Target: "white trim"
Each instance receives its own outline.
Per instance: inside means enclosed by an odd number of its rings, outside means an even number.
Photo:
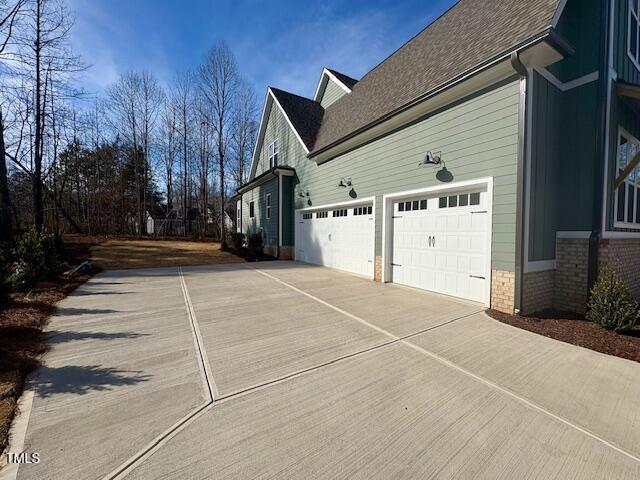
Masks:
[[[534,88],[533,73],[533,69],[528,69],[527,77],[533,80],[525,82],[525,92],[526,124],[525,128],[526,142],[525,160],[526,164],[525,173],[526,176],[525,181],[523,199],[524,197],[524,213],[525,217],[523,251],[524,267],[526,273],[530,267],[529,257],[530,227],[531,189],[531,176],[532,168],[531,164],[532,152],[532,132],[533,110],[532,105]]]
[[[614,228],[620,228],[627,229],[640,230],[640,224],[636,223],[632,223],[617,221],[615,221],[614,226]],[[628,192],[627,190],[625,200],[626,204],[625,206],[625,210],[628,214]]]
[[[524,273],[532,273],[544,271],[555,270],[556,268],[556,260],[554,259],[552,260],[528,261],[525,265]]]
[[[272,195],[270,192],[265,194],[265,216],[266,220],[270,220],[271,218],[272,203],[271,200]]]
[[[260,125],[258,133],[258,137],[256,142],[252,156],[252,160],[250,168],[250,174],[248,180],[249,182],[254,178],[255,174],[255,169],[257,166],[256,161],[256,157],[260,147],[261,148],[266,128],[265,119],[267,108],[270,108],[270,104],[269,100],[270,94],[270,89],[268,89],[265,97],[264,104],[260,120]]]
[[[631,27],[632,15],[636,23],[636,36],[637,34],[637,30],[640,25],[640,3],[637,12],[632,12],[631,5],[631,1],[626,2],[627,7],[626,26],[627,30],[626,41],[626,50],[628,58],[631,60],[636,69],[640,70],[640,64],[638,58],[640,55],[640,42],[637,35],[636,38],[636,56],[634,57],[630,51]]]
[[[557,25],[560,18],[564,11],[567,1],[568,0],[561,0],[561,1],[555,12],[553,18],[552,16],[551,26],[555,28]]]
[[[605,239],[640,239],[640,232],[632,232],[612,231],[608,231],[603,233],[602,238]]]
[[[314,101],[319,102],[325,91],[329,80],[333,81],[341,87],[347,93],[351,93],[351,89],[341,81],[325,67],[321,75],[320,80],[316,89],[314,96]],[[322,85],[326,77],[327,82]],[[322,90],[322,94],[320,95],[321,90]]]
[[[383,195],[382,232],[382,282],[388,282],[389,280],[391,254],[390,249],[391,222],[389,217],[393,212],[392,202],[405,197],[411,197],[416,195],[427,194],[431,195],[441,192],[464,189],[477,186],[486,186],[487,202],[486,206],[487,210],[488,224],[488,239],[486,249],[487,258],[488,260],[485,275],[486,281],[485,300],[485,306],[489,307],[491,298],[492,248],[493,204],[493,177],[484,177],[472,180],[456,182],[445,185],[438,185],[424,188],[391,193]]]
[[[280,248],[283,244],[282,237],[283,230],[282,217],[283,217],[282,212],[283,197],[282,196],[282,180],[283,180],[281,171],[278,174],[278,245]]]
[[[613,224],[614,228],[623,228],[636,230],[640,230],[640,223],[635,222],[637,215],[637,199],[640,194],[640,186],[637,181],[632,183],[627,181],[628,176],[633,172],[630,172],[622,181],[625,186],[624,213],[624,218],[628,220],[631,219],[631,222],[618,220],[619,187],[613,191]],[[618,130],[616,138],[615,177],[618,178],[618,165],[620,142],[620,137],[624,137],[629,144],[634,144],[638,149],[638,153],[640,153],[640,140],[630,133],[623,126],[618,126]],[[634,187],[634,193],[635,197],[632,202],[633,212],[629,213],[629,199],[630,187]],[[628,161],[632,160],[627,157]]]
[[[344,206],[347,207],[367,203],[373,203],[375,208],[375,196],[366,197],[350,201],[328,204],[318,206],[306,207],[294,210],[297,212],[305,212],[318,210],[333,209]]]
[[[562,81],[544,67],[534,69],[550,83],[563,92],[565,92],[584,85],[597,81],[599,78],[599,71],[595,71],[578,78],[565,82]]]
[[[559,231],[555,233],[557,239],[586,239],[590,238],[592,231]]]
[[[270,109],[273,103],[277,105],[291,129],[302,146],[305,153],[308,154],[309,150],[301,138],[282,106],[281,106],[271,88],[269,87],[266,95],[265,102],[260,122],[258,137],[252,157],[249,180],[250,182],[255,176],[255,172],[257,167],[258,153],[262,147],[267,124],[266,125],[265,120],[267,109]]]
[[[605,145],[604,158],[602,210],[602,216],[601,231],[604,235],[607,231],[607,216],[608,212],[607,206],[609,195],[608,177],[610,158],[611,114],[611,96],[613,79],[618,77],[614,69],[614,59],[613,55],[614,37],[614,30],[615,24],[614,20],[615,10],[615,0],[610,0],[610,14],[608,48],[609,53],[607,75],[607,93],[606,104],[605,127]]]

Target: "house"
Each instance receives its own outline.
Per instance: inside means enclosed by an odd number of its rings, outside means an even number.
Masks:
[[[392,282],[468,299],[505,312],[532,312],[549,307],[584,312],[590,287],[604,265],[619,271],[634,295],[640,296],[640,79],[639,2],[624,0],[462,0],[359,80],[330,69],[323,70],[314,98],[304,98],[272,87],[267,90],[249,181],[238,190],[236,198],[241,232],[260,232],[269,252],[282,259],[292,259],[349,271],[382,282]]]

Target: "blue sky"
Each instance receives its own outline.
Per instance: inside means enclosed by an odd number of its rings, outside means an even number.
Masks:
[[[296,1],[275,0],[268,2],[253,0],[219,1],[203,0],[68,0],[69,7],[76,17],[72,36],[73,46],[92,67],[82,75],[81,84],[90,91],[98,93],[117,78],[118,74],[133,70],[147,70],[155,74],[162,83],[169,83],[176,72],[197,66],[209,47],[219,40],[226,42],[236,55],[241,73],[255,88],[260,99],[269,85],[307,96],[313,96],[323,66],[329,67],[359,78],[452,5],[456,0],[414,0],[410,1],[352,0]]]

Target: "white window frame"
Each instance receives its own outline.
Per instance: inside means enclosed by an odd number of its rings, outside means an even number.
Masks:
[[[266,218],[267,220],[271,219],[271,193],[267,193],[265,196],[266,212]]]
[[[255,203],[254,201],[250,201],[249,204],[249,218],[255,218]]]
[[[268,154],[269,168],[272,168],[278,165],[279,147],[279,140],[277,137],[273,142],[269,144],[268,149]]]
[[[638,33],[640,29],[640,2],[638,5],[638,11],[634,11],[632,7],[633,0],[628,0],[627,38],[627,54],[636,68],[640,70],[640,39]],[[635,55],[632,53],[630,48],[631,44],[631,38],[632,32],[636,34],[636,51]]]
[[[640,194],[640,180],[636,178],[635,184],[630,181],[627,176],[624,180],[625,185],[624,214],[625,221],[618,221],[618,213],[619,187],[615,190],[613,208],[614,228],[620,228],[636,230],[640,230],[640,223],[636,223],[638,203],[638,197]],[[637,147],[639,153],[640,151],[640,141],[623,128],[619,126],[617,141],[614,178],[618,178],[619,172],[620,137],[624,137],[627,141],[627,145],[634,143]],[[629,213],[629,196],[630,186],[634,186],[633,212]],[[633,159],[627,158],[628,162]],[[631,222],[627,221],[631,218]]]

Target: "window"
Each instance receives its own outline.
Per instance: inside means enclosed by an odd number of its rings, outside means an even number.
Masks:
[[[446,197],[439,197],[439,208],[448,208],[472,206],[480,204],[480,192],[473,193],[468,193],[457,195],[453,195]]]
[[[251,201],[249,204],[249,216],[250,218],[254,218],[255,217],[254,202],[255,201]]]
[[[397,206],[399,212],[409,211],[426,210],[427,208],[427,199],[420,199],[418,200],[402,202],[398,203]]]
[[[617,155],[616,180],[622,175],[626,175],[618,187],[615,191],[615,195],[614,204],[616,209],[614,218],[616,227],[640,229],[640,164],[636,165],[635,168],[629,169],[629,165],[640,152],[640,142],[636,139],[621,129],[620,129]]]
[[[270,168],[272,168],[278,165],[279,143],[278,139],[276,139],[269,145],[268,149],[269,167]]]
[[[302,217],[305,221],[306,220],[312,219],[312,213],[303,213]]]
[[[372,206],[365,206],[363,207],[355,207],[353,212],[354,216],[371,215],[372,213]]]
[[[271,218],[271,193],[267,193],[266,196],[266,218],[269,219]]]
[[[640,21],[639,0],[629,0],[628,22],[627,43],[627,52],[636,67],[640,68],[640,59],[639,50],[640,52],[639,43]]]
[[[236,220],[236,224],[239,229],[241,225],[241,210],[240,203],[239,205],[238,203],[236,215],[237,214]]]
[[[320,211],[316,213],[316,218],[320,219],[329,217],[328,216],[328,211]]]
[[[347,215],[347,210],[345,209],[338,209],[340,210],[335,210],[332,212],[332,216],[335,217],[346,217]]]

